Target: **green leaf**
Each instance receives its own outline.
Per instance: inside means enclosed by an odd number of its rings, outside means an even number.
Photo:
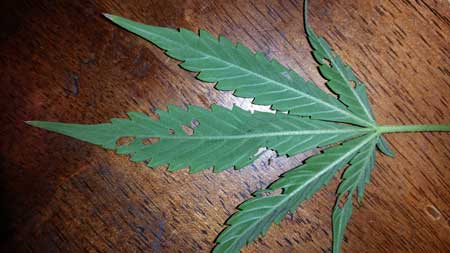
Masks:
[[[251,163],[257,158],[256,154],[259,148],[266,147],[277,151],[279,155],[293,155],[320,146],[324,146],[367,133],[369,129],[297,117],[280,113],[275,114],[263,112],[250,113],[235,106],[231,111],[219,106],[212,106],[211,111],[190,105],[187,111],[170,105],[168,112],[158,111],[160,120],[154,120],[141,113],[128,113],[129,119],[112,119],[111,123],[92,125],[70,124],[54,122],[35,121],[30,123],[35,126],[73,137],[80,140],[103,146],[108,149],[114,149],[120,154],[131,154],[131,160],[137,162],[151,160],[149,166],[156,166],[170,164],[169,170],[175,170],[187,167],[191,168],[190,172],[196,172],[206,168],[214,166],[216,172],[232,167],[241,168]],[[118,145],[117,141],[123,137],[134,137],[133,141],[128,144]],[[160,138],[156,143],[148,144],[142,143],[149,138]],[[193,120],[199,125],[192,130]],[[185,131],[188,126],[193,133]]]
[[[364,187],[369,181],[371,171],[375,163],[375,146],[377,138],[374,138],[360,149],[359,153],[352,158],[349,166],[345,171],[343,175],[343,180],[340,184],[337,191],[338,197],[334,208],[332,217],[333,223],[333,253],[340,253],[341,249],[341,246],[345,230],[352,213],[352,196],[355,191],[358,191],[358,200],[361,201],[364,191]],[[345,198],[346,198],[342,208],[338,204]]]
[[[333,96],[324,92],[311,82],[307,82],[292,70],[286,68],[274,60],[269,61],[262,53],[254,53],[241,44],[234,44],[223,36],[218,39],[206,31],[200,30],[199,35],[185,29],[178,30],[141,24],[121,17],[105,14],[106,17],[122,27],[150,41],[166,51],[167,55],[184,62],[180,66],[190,71],[200,72],[197,78],[206,82],[217,82],[216,88],[222,90],[235,90],[234,95],[249,98],[255,98],[252,103],[260,105],[271,105],[274,110],[287,111],[292,114],[330,121],[344,122],[364,126],[372,126],[371,122],[353,114]]]
[[[341,251],[341,246],[344,235],[344,232],[351,216],[352,212],[353,205],[352,204],[352,200],[351,195],[346,201],[342,208],[336,206],[333,211],[332,217],[333,233],[333,253],[340,253]]]
[[[357,186],[358,194],[358,202],[361,203],[364,195],[365,186],[370,182],[371,173],[375,166],[376,156],[376,151],[375,146],[371,146],[373,147],[368,147],[368,152],[365,152],[368,157],[367,164],[364,164],[363,169],[364,167],[363,179],[365,180],[360,180],[358,183],[358,188]],[[365,158],[360,158],[363,159],[367,159]]]
[[[313,56],[320,65],[319,69],[321,74],[328,80],[327,85],[332,91],[338,95],[338,99],[343,103],[348,106],[348,109],[360,118],[370,123],[371,126],[375,126],[375,121],[369,105],[364,96],[366,97],[364,84],[357,78],[351,68],[343,62],[341,58],[332,50],[328,44],[322,37],[318,37],[312,30],[307,21],[307,2],[305,2],[305,9],[304,13],[305,17],[305,27],[308,39],[313,49]],[[352,82],[355,84],[355,88],[352,87]]]
[[[313,53],[314,57],[320,66],[319,69],[322,75],[328,80],[327,85],[332,91],[338,95],[341,102],[348,106],[349,110],[359,117],[370,122],[373,127],[377,127],[376,120],[369,102],[365,86],[356,76],[351,68],[343,62],[341,58],[333,51],[331,49],[329,45],[323,38],[316,35],[308,23],[307,14],[307,1],[305,1],[304,8],[304,16],[305,28],[308,39],[313,48]],[[380,151],[386,155],[393,157],[394,155],[393,151],[389,148],[388,143],[380,136],[377,145]],[[351,84],[353,82],[356,86],[353,88]]]
[[[380,135],[378,139],[377,144],[378,150],[379,150],[384,154],[391,157],[395,157],[395,153],[393,151],[389,146],[388,142]]]
[[[306,163],[286,173],[279,179],[269,186],[269,190],[274,191],[278,189],[282,189],[282,193],[268,196],[262,196],[259,194],[255,197],[244,202],[238,207],[239,211],[232,215],[226,223],[228,226],[219,236],[216,241],[217,244],[213,252],[238,252],[244,246],[257,238],[260,234],[264,235],[272,223],[279,223],[289,211],[294,212],[300,203],[309,198],[324,185],[328,183],[338,170],[342,167],[358,152],[369,143],[376,139],[376,134],[372,133],[357,138],[327,149],[322,153],[307,159]]]

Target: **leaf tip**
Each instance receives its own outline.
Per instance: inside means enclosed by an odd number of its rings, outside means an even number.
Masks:
[[[39,127],[40,123],[39,125],[40,121],[25,121],[23,122],[31,126],[38,127]]]
[[[116,16],[106,13],[102,13],[103,16],[110,20],[114,22],[116,20],[114,20]]]

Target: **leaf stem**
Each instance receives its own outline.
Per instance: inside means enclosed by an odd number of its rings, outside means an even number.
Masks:
[[[405,132],[412,132],[433,131],[450,131],[450,125],[444,125],[431,124],[427,125],[382,125],[377,127],[377,129],[380,134],[384,133]]]

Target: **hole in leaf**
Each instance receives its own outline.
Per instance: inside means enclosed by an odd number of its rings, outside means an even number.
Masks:
[[[200,122],[196,119],[194,119],[191,121],[191,125],[192,129],[194,129],[199,126]]]
[[[432,205],[428,205],[425,210],[426,210],[427,214],[434,220],[439,220],[441,217],[442,216],[440,211],[434,206]]]
[[[356,86],[356,82],[354,81],[349,81],[349,85],[353,88],[357,87]]]
[[[192,128],[185,125],[182,125],[181,127],[185,134],[189,135],[189,136],[193,135],[194,131]]]
[[[281,189],[277,189],[273,191],[269,194],[271,195],[274,196],[272,195],[277,195],[282,194],[283,190]]]
[[[169,130],[168,128],[168,132],[170,135],[174,135],[175,133],[174,129],[170,128]]]
[[[293,80],[292,79],[288,71],[285,71],[280,74],[282,75],[289,80]]]
[[[157,142],[161,139],[157,137],[152,137],[148,138],[142,139],[142,144],[147,145],[149,145]]]
[[[329,67],[331,68],[332,66],[331,61],[329,59],[325,58],[322,59],[325,64]]]
[[[260,197],[266,197],[270,196],[277,195],[281,194],[283,190],[281,189],[272,190],[266,189],[262,189],[257,191],[254,193],[255,196]]]
[[[116,145],[120,146],[124,145],[128,145],[129,144],[135,140],[135,137],[121,137],[116,141]]]
[[[261,147],[262,148],[258,148],[257,152],[253,155],[255,156],[258,156],[262,154],[268,150],[266,147]]]

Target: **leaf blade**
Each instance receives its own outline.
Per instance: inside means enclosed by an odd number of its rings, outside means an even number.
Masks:
[[[186,110],[173,106],[169,106],[167,111],[158,111],[159,120],[153,120],[144,114],[136,113],[129,113],[129,119],[112,119],[110,123],[91,125],[73,124],[35,121],[29,124],[114,150],[120,154],[129,154],[133,162],[151,161],[147,164],[152,167],[169,164],[169,171],[190,167],[192,173],[211,167],[217,172],[232,167],[240,168],[252,162],[257,158],[256,154],[258,149],[264,147],[275,150],[281,155],[293,155],[320,146],[324,146],[358,136],[367,133],[369,129],[315,120],[279,113],[275,114],[259,112],[251,113],[234,106],[231,110],[218,106],[212,106],[211,111],[195,106],[191,106]],[[190,134],[184,131],[183,127],[189,127],[195,119],[199,123]],[[118,145],[117,141],[124,137],[135,138],[131,143]],[[145,145],[142,141],[149,138],[160,138],[157,142]]]
[[[333,237],[333,248],[332,252],[335,253],[340,253],[341,251],[342,241],[344,237],[344,233],[347,225],[351,216],[353,206],[351,196],[350,196],[348,200],[347,200],[342,208],[336,206],[333,211],[332,215]]]
[[[334,97],[324,92],[311,82],[307,82],[293,71],[286,68],[274,60],[270,61],[261,53],[254,53],[241,44],[234,44],[221,35],[218,40],[205,31],[201,30],[199,36],[186,29],[177,30],[141,24],[121,17],[107,14],[109,19],[120,26],[150,41],[159,47],[165,50],[168,55],[183,62],[180,66],[190,71],[200,72],[197,78],[206,82],[217,82],[216,88],[222,90],[234,90],[236,96],[255,98],[253,103],[261,105],[271,105],[274,110],[287,111],[292,114],[330,121],[344,122],[368,127],[371,123],[356,116],[352,113]]]
[[[301,202],[308,198],[330,180],[337,171],[340,168],[345,164],[364,146],[376,137],[376,134],[372,133],[343,143],[343,144],[326,149],[322,154],[309,158],[304,165],[298,167],[282,175],[283,176],[268,187],[269,190],[274,191],[278,189],[282,189],[282,193],[277,195],[265,196],[255,195],[255,197],[244,202],[238,207],[238,211],[225,223],[229,226],[221,232],[216,241],[216,246],[213,251],[214,253],[223,252],[238,252],[244,246],[257,238],[257,236],[266,232],[272,223],[278,223],[289,211],[293,212]],[[246,218],[255,216],[254,210],[258,210],[259,216],[250,223]],[[254,208],[259,206],[263,206],[267,207],[265,212],[259,209]],[[242,221],[245,222],[244,230]]]
[[[362,119],[370,123],[368,126],[375,126],[376,124],[369,104],[367,98],[364,85],[356,76],[351,68],[343,62],[341,58],[332,50],[324,38],[317,36],[309,25],[307,17],[307,1],[304,2],[304,16],[305,28],[308,40],[313,49],[313,55],[320,67],[319,68],[321,75],[328,80],[327,85],[334,93],[338,95],[338,99],[347,106],[350,111]],[[351,87],[351,82],[355,82],[355,87]],[[364,94],[360,93],[363,89]]]
[[[377,146],[379,151],[386,155],[390,157],[395,157],[395,155],[394,151],[390,148],[388,143],[384,137],[380,135],[377,142]]]
[[[355,155],[350,162],[350,166],[346,169],[343,175],[343,181],[339,184],[337,192],[338,196],[336,203],[333,209],[332,219],[333,231],[333,253],[340,253],[342,242],[346,228],[352,213],[353,204],[352,203],[352,196],[354,192],[358,191],[358,199],[360,202],[364,191],[364,186],[368,183],[371,170],[373,169],[375,160],[375,150],[377,138],[376,136],[372,141],[368,143]],[[343,207],[339,207],[339,203],[346,197]]]

